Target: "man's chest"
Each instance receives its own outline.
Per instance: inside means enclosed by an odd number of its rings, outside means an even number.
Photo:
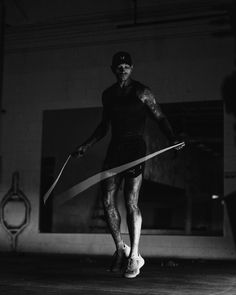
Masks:
[[[108,107],[112,113],[134,113],[138,112],[144,109],[144,104],[140,99],[138,96],[136,91],[134,90],[119,89],[113,93],[112,94],[108,102]]]

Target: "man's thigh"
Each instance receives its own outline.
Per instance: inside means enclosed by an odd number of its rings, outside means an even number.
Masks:
[[[123,175],[121,174],[117,174],[113,176],[106,179],[102,181],[101,186],[102,186],[102,190],[103,194],[107,193],[108,192],[117,192],[121,184],[122,179]]]
[[[128,203],[132,202],[137,203],[138,201],[140,188],[142,183],[143,175],[141,172],[140,174],[135,177],[125,177],[124,188],[124,194],[126,203]]]

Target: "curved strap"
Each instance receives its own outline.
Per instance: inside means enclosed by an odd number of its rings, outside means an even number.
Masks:
[[[70,154],[67,158],[56,179],[52,185],[46,193],[43,198],[44,203],[46,203],[47,200],[55,187],[57,183],[58,182],[61,175],[71,157],[71,156]]]
[[[184,146],[186,144],[183,142],[176,144],[166,148],[160,150],[136,160],[108,170],[104,171],[101,172],[75,185],[68,190],[56,196],[56,206],[59,206],[78,195],[79,194],[87,189],[92,186],[99,182],[124,171],[130,168],[148,160],[158,155],[175,148]]]

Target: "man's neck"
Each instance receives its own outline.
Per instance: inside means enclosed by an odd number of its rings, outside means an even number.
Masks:
[[[128,86],[131,82],[131,78],[128,79],[124,81],[118,81],[119,86],[122,88]]]

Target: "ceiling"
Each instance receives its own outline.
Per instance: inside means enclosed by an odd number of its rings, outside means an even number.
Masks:
[[[135,17],[137,21],[155,21],[164,17],[168,17],[188,15],[192,16],[196,15],[208,15],[214,13],[224,13],[231,2],[231,0],[191,0],[191,5],[189,5],[190,0],[101,0],[97,1],[93,0],[87,0],[85,1],[77,0],[10,0],[5,0],[6,19],[5,23],[9,26],[36,25],[39,24],[55,23],[76,20],[87,20],[106,15],[107,19],[111,16],[115,17],[117,20],[122,19],[133,22]]]

